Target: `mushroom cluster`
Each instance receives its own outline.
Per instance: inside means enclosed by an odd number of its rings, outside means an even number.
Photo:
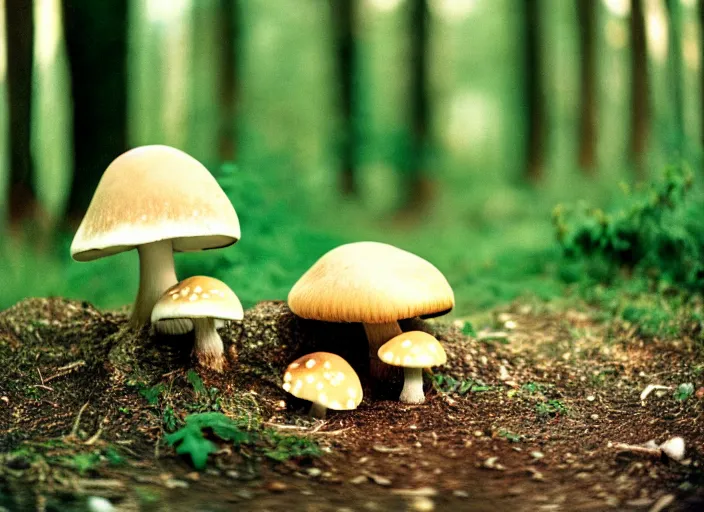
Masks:
[[[454,306],[454,294],[443,274],[432,264],[416,255],[391,245],[375,242],[357,242],[340,246],[323,255],[295,284],[289,293],[288,304],[293,313],[303,318],[333,322],[359,322],[363,324],[367,338],[370,363],[370,377],[377,382],[383,382],[389,378],[389,369],[395,366],[404,368],[404,384],[399,401],[410,404],[422,404],[425,400],[423,388],[423,369],[445,364],[447,357],[442,345],[432,335],[420,331],[402,332],[398,321],[415,317],[428,318],[447,314]],[[284,373],[283,389],[295,396],[312,401],[311,415],[320,415],[320,407],[325,406],[334,409],[351,409],[352,401],[347,402],[350,407],[331,407],[327,383],[317,380],[315,356],[326,353],[317,353],[295,360]],[[338,406],[344,403],[338,400],[333,403]]]
[[[131,328],[139,329],[151,323],[157,333],[180,334],[194,331],[193,355],[202,366],[221,372],[225,368],[224,346],[217,330],[228,321],[243,320],[243,309],[238,297],[225,283],[207,276],[194,276],[178,282],[172,253],[224,248],[235,243],[240,239],[240,225],[234,207],[209,171],[197,160],[180,150],[162,145],[137,147],[117,157],[105,171],[71,245],[71,256],[78,261],[89,261],[136,249],[139,256],[139,286],[130,321]],[[362,323],[366,333],[372,380],[384,382],[393,366],[404,367],[405,381],[400,401],[419,405],[424,402],[422,369],[446,363],[445,350],[433,336],[419,331],[403,333],[397,321],[417,317],[428,318],[446,314],[454,308],[454,294],[443,274],[432,264],[416,255],[388,244],[373,242],[357,242],[340,246],[323,255],[293,286],[287,299],[292,313],[304,318],[325,321]],[[362,402],[363,392],[359,377],[348,363],[338,355],[326,352],[315,352],[293,361],[284,372],[282,388],[295,396],[312,402],[311,416],[324,417],[327,409],[340,410],[354,409]]]
[[[207,168],[185,152],[165,145],[151,145],[134,148],[117,157],[108,167],[102,176],[86,213],[71,243],[71,255],[76,261],[85,262],[136,249],[139,255],[140,272],[138,293],[134,303],[130,324],[135,330],[147,326],[155,317],[159,322],[159,331],[176,334],[196,330],[196,354],[201,362],[212,369],[222,370],[222,362],[216,346],[219,337],[201,313],[208,308],[207,292],[202,295],[194,293],[180,295],[190,284],[178,284],[174,264],[173,252],[189,252],[227,247],[240,240],[240,227],[238,217],[229,199]],[[212,294],[210,306],[218,312],[213,318],[242,319],[242,309],[236,296],[223,284],[208,283],[208,289],[220,290],[224,295]],[[172,302],[164,301],[164,293],[179,288],[179,296],[169,295]]]

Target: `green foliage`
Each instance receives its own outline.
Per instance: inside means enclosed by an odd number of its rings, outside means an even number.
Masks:
[[[539,417],[552,417],[556,416],[565,415],[568,413],[568,407],[559,400],[553,399],[547,401],[536,404],[536,411]]]
[[[204,385],[202,380],[196,371],[190,368],[187,373],[187,378],[188,382],[193,386],[194,392],[198,395],[204,396],[208,396],[208,393]]]
[[[250,430],[246,423],[238,421],[218,412],[209,412],[188,415],[185,419],[185,425],[177,431],[167,435],[165,439],[168,445],[175,447],[178,454],[189,456],[195,468],[201,470],[205,468],[209,455],[217,451],[217,445],[206,437],[206,433],[211,433],[216,438],[231,443],[236,449],[246,446],[266,457],[279,462],[294,458],[315,457],[321,455],[321,451],[316,442],[304,437],[282,435],[274,429]]]
[[[545,389],[545,386],[541,384],[533,382],[528,382],[521,387],[521,389],[529,394],[544,393]]]
[[[235,421],[221,413],[205,413],[193,414],[186,417],[184,427],[165,437],[167,444],[175,447],[178,454],[189,456],[195,468],[201,470],[205,468],[209,454],[216,452],[218,447],[211,441],[205,438],[203,431],[207,429],[220,439],[231,442],[237,447],[243,444],[248,444],[252,442],[252,438],[249,433],[240,429]]]
[[[475,330],[471,322],[467,321],[464,321],[462,328],[462,333],[463,335],[471,337],[476,338],[477,335]]]
[[[317,444],[312,440],[307,438],[295,436],[281,436],[278,432],[271,430],[267,430],[265,434],[266,442],[266,446],[263,450],[264,455],[269,458],[279,462],[285,461],[290,459],[314,457],[320,456],[322,453]]]
[[[675,400],[680,401],[685,401],[689,398],[694,394],[694,387],[692,383],[684,383],[680,384],[674,393]]]
[[[164,393],[165,389],[164,384],[160,383],[153,386],[148,387],[143,384],[138,385],[139,394],[147,400],[150,405],[157,405],[160,396]]]
[[[632,192],[626,188],[622,203],[610,213],[582,203],[572,207],[557,206],[552,215],[558,240],[564,255],[573,262],[583,263],[583,267],[566,266],[562,272],[565,279],[577,279],[583,271],[595,280],[610,282],[621,270],[638,273],[652,280],[670,283],[692,290],[699,290],[704,284],[704,225],[701,221],[704,210],[704,202],[699,191],[695,190],[692,172],[685,165],[668,167],[662,179],[643,189]]]
[[[471,379],[458,380],[451,376],[439,373],[435,373],[432,377],[433,386],[439,391],[446,394],[455,393],[460,395],[464,395],[470,392],[480,392],[492,390],[492,387],[487,385],[480,381]]]
[[[224,164],[213,172],[236,209],[242,228],[242,239],[231,248],[199,254],[191,254],[178,260],[179,274],[184,275],[204,274],[218,278],[229,284],[241,299],[244,306],[249,307],[259,301],[269,299],[284,299],[295,282],[319,256],[347,240],[318,231],[305,221],[302,213],[292,210],[289,204],[281,194],[281,189],[267,182],[264,174],[230,164]]]
[[[499,432],[499,436],[509,441],[509,442],[516,443],[520,442],[523,440],[523,436],[518,434],[516,434],[502,428]]]

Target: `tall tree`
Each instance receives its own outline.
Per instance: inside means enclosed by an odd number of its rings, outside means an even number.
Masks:
[[[342,167],[341,182],[342,191],[346,194],[357,194],[354,171],[355,161],[355,132],[353,102],[354,58],[354,37],[353,32],[354,14],[352,0],[332,0],[331,5],[333,13],[337,63],[337,68],[339,84],[339,101],[341,113],[341,128],[339,137],[341,138],[341,163]]]
[[[427,82],[428,22],[428,12],[426,0],[414,0],[410,28],[411,46],[410,50],[412,62],[411,67],[412,76],[411,83],[412,105],[413,153],[407,181],[408,188],[405,209],[418,213],[429,202],[432,184],[425,168],[425,155],[429,143],[428,139],[429,105]]]
[[[126,94],[127,86],[126,63],[127,41],[127,1],[102,2],[79,0],[63,0],[63,14],[71,77],[71,89],[73,101],[74,169],[66,216],[72,221],[81,220],[104,169],[118,155],[127,149],[126,134]]]
[[[670,35],[670,43],[668,47],[668,75],[670,91],[672,95],[673,121],[672,147],[671,149],[681,156],[684,146],[684,123],[682,79],[682,50],[681,9],[680,0],[666,0],[666,4],[668,15],[668,27]]]
[[[540,178],[544,172],[545,154],[546,115],[543,94],[543,80],[542,65],[540,57],[540,20],[538,0],[524,0],[523,5],[524,10],[523,14],[525,43],[524,48],[525,77],[527,118],[526,159],[527,167],[526,172],[528,179],[535,180]]]
[[[598,5],[594,0],[578,0],[578,9],[580,52],[581,56],[580,65],[580,80],[581,86],[580,109],[580,135],[579,162],[582,168],[587,171],[593,170],[596,163],[597,111],[596,98],[596,54],[594,40],[595,34],[597,9]]]
[[[638,177],[643,177],[645,172],[644,168],[648,137],[649,95],[647,51],[644,10],[643,5],[643,0],[632,0],[632,7],[630,19],[631,54],[631,107],[630,148],[631,158]]]
[[[33,2],[26,0],[5,0],[5,11],[7,46],[7,83],[9,110],[9,147],[10,155],[9,164],[10,168],[9,183],[9,227],[15,234],[27,222],[35,220],[39,213],[34,180],[34,169],[31,152],[31,104],[34,30],[33,11]]]
[[[239,6],[237,0],[220,0],[221,22],[219,27],[222,53],[221,58],[222,67],[220,75],[220,103],[223,111],[222,116],[224,125],[221,133],[220,148],[220,156],[222,160],[231,160],[235,158],[237,149],[237,140],[235,130],[235,124],[237,104],[238,83],[237,79],[239,38]]]

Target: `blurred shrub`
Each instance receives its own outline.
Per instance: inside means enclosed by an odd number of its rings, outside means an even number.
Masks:
[[[559,243],[568,263],[562,270],[562,277],[569,281],[577,281],[587,278],[606,283],[623,273],[645,277],[649,281],[672,284],[690,290],[700,290],[704,280],[704,224],[701,220],[704,216],[704,202],[700,191],[695,185],[691,171],[685,165],[667,168],[662,179],[633,192],[624,186],[624,196],[610,213],[581,203],[571,207],[558,204],[553,213],[553,221]]]
[[[228,163],[213,172],[234,206],[241,223],[242,239],[232,247],[221,250],[178,256],[177,265],[179,278],[200,274],[212,276],[225,281],[240,298],[246,308],[262,300],[286,298],[289,290],[298,278],[324,253],[347,240],[323,231],[317,231],[305,214],[296,207],[300,200],[293,201],[293,196],[297,191],[295,176],[291,176],[291,186],[285,190],[266,182],[265,173],[259,173]]]

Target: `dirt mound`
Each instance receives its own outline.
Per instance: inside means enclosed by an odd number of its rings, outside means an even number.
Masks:
[[[0,445],[0,504],[84,503],[89,495],[105,496],[126,507],[156,503],[165,510],[187,510],[204,502],[224,511],[235,500],[243,511],[286,504],[292,509],[336,510],[342,507],[392,510],[405,508],[555,510],[645,509],[672,499],[671,510],[692,510],[701,505],[704,428],[701,421],[703,389],[682,400],[673,398],[673,390],[685,382],[701,389],[704,359],[691,342],[644,342],[625,331],[597,323],[584,313],[539,314],[522,305],[503,314],[512,328],[464,336],[459,325],[411,320],[402,323],[403,330],[420,329],[434,333],[446,348],[449,363],[426,375],[426,404],[414,406],[399,403],[400,379],[372,385],[367,378],[367,347],[362,326],[300,320],[282,302],[264,302],[247,311],[244,319],[221,330],[229,362],[222,375],[193,366],[191,336],[158,336],[148,330],[132,332],[125,313],[98,311],[89,304],[55,298],[26,300],[0,314]],[[303,354],[321,350],[339,353],[357,370],[365,388],[365,398],[358,410],[333,413],[326,422],[310,422],[305,416],[306,403],[293,399],[281,389],[281,375],[287,364]],[[199,475],[162,440],[191,414],[217,411],[235,419],[246,429],[265,433],[267,442],[289,447],[291,438],[313,443],[320,456],[265,455],[250,445],[240,449],[216,439],[220,450],[210,456],[209,470]],[[678,462],[661,455],[616,448],[615,443],[640,444],[652,439],[659,442],[681,435],[686,443],[686,460]],[[669,387],[641,403],[640,392],[650,383]]]

